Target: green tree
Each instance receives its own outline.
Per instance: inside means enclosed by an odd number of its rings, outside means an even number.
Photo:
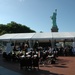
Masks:
[[[19,24],[13,21],[10,22],[12,23],[7,23],[6,25],[2,24],[0,24],[0,35],[4,34],[5,33],[28,33],[35,32],[35,31],[30,29],[30,28],[25,25]]]

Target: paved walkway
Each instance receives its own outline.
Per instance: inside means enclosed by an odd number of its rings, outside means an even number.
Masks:
[[[58,63],[54,65],[40,65],[40,70],[34,69],[36,70],[29,71],[25,71],[25,69],[21,70],[19,68],[19,63],[11,62],[3,61],[2,57],[0,57],[0,75],[75,75],[75,57],[58,57]]]
[[[0,75],[23,75],[17,72],[15,72],[13,71],[8,69],[1,66],[0,67]]]

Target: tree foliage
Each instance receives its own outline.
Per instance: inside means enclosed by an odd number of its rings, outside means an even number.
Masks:
[[[31,33],[36,31],[32,30],[28,27],[24,25],[16,23],[17,22],[11,21],[11,23],[7,23],[6,25],[2,24],[0,24],[0,35],[7,33]]]

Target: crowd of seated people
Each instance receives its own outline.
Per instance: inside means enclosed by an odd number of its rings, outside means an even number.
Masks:
[[[21,43],[23,44],[14,45],[13,50],[13,51],[7,54],[5,51],[3,54],[3,58],[7,60],[8,61],[18,61],[20,65],[21,70],[24,66],[25,69],[31,69],[37,67],[38,67],[39,70],[39,64],[45,64],[43,65],[48,64],[55,64],[57,60],[58,55],[59,56],[63,56],[66,55],[64,56],[71,55],[72,55],[72,47],[63,47],[65,48],[62,47],[58,48],[56,47],[52,48],[51,46],[43,47],[38,45],[38,43],[34,43],[36,44],[32,47],[34,48],[29,48],[29,47],[28,43]]]
[[[39,61],[38,52],[36,51],[31,50],[31,51],[25,53],[25,55],[22,55],[20,58],[20,68],[22,69],[24,67],[27,69],[32,68],[30,69],[37,67],[38,67],[39,70]]]

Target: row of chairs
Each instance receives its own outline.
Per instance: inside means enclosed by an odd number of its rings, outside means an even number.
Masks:
[[[7,54],[6,52],[3,52],[2,56],[3,58],[4,59],[8,61],[16,61],[20,59],[15,55],[17,54],[12,54],[11,52]]]
[[[20,69],[23,69],[25,66],[25,69],[32,69],[36,67],[39,69],[39,58],[37,57],[21,57],[20,60]]]
[[[19,61],[20,67],[19,65],[20,69],[26,68],[24,69],[32,69],[36,67],[39,69],[39,64],[42,63],[42,64],[49,63],[53,64],[52,63],[54,64],[56,61],[56,57],[53,53],[53,56],[50,55],[50,57],[48,52],[43,53],[42,51],[42,55],[40,52],[40,57],[38,57],[38,53],[36,52],[30,51],[32,52],[27,52],[26,55],[23,55],[23,53],[20,53],[16,55],[14,52],[14,54],[10,53],[8,55],[5,51],[3,54],[3,58],[4,58],[9,61],[17,61],[15,60]],[[29,56],[30,55],[32,56]]]
[[[37,67],[39,70],[39,59],[38,55],[30,56],[28,55],[26,56],[22,54],[19,54],[19,56],[15,54],[9,53],[8,55],[5,51],[3,54],[3,58],[8,61],[18,61],[20,65],[20,67],[19,65],[20,69],[23,69],[25,66],[26,69],[30,69],[31,67],[31,69]]]

